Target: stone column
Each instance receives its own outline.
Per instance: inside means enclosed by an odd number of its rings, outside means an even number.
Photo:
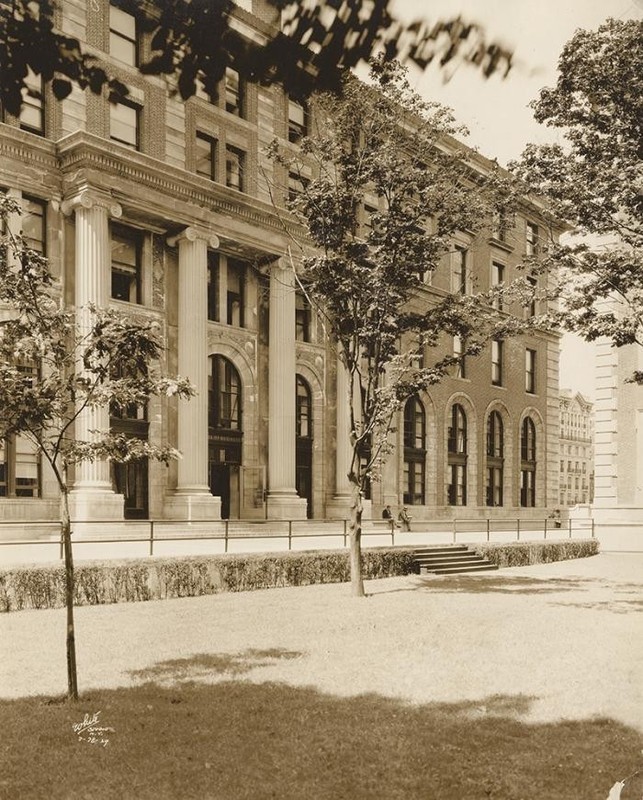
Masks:
[[[327,504],[326,512],[328,517],[350,518],[351,486],[348,475],[351,466],[352,452],[350,441],[349,377],[344,364],[338,356],[336,362],[336,435],[335,458],[335,492],[332,499]]]
[[[110,298],[111,246],[108,220],[110,215],[118,219],[122,213],[121,207],[107,194],[94,190],[84,189],[73,198],[63,202],[63,212],[69,214],[75,210],[75,299],[77,324],[80,332],[89,331],[93,323],[93,313],[89,307],[90,303],[99,308],[108,308]],[[113,491],[108,460],[97,460],[92,463],[84,462],[76,466],[74,486],[70,495],[70,504],[72,519],[82,520],[103,519],[122,519],[124,514],[123,496]],[[109,407],[84,408],[76,419],[75,434],[77,440],[90,442],[99,439],[101,434],[109,431]]]
[[[207,231],[194,227],[188,227],[182,233],[167,241],[170,246],[178,246],[179,256],[178,317],[178,371],[181,376],[189,379],[195,388],[197,394],[189,400],[179,400],[178,415],[178,448],[183,456],[178,462],[178,478],[176,492],[166,500],[166,514],[173,519],[220,519],[221,505],[220,498],[212,497],[209,486],[208,459],[208,359],[207,336],[207,249],[219,247],[219,239]]]
[[[296,428],[295,372],[296,368],[295,333],[295,294],[294,275],[291,268],[281,260],[272,266],[270,276],[269,347],[269,488],[267,502],[268,517],[275,519],[306,519],[306,499],[298,497],[295,486]]]

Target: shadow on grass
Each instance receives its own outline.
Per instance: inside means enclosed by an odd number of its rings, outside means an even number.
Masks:
[[[539,595],[578,591],[585,591],[598,588],[607,589],[621,593],[640,592],[641,586],[634,584],[625,584],[597,579],[580,578],[536,578],[521,576],[504,576],[495,572],[494,575],[469,575],[465,574],[453,575],[414,576],[415,579],[411,586],[390,590],[391,592],[406,591],[430,591],[434,593],[452,593],[456,592],[510,594],[535,594]],[[385,588],[381,593],[388,593]]]
[[[606,611],[613,613],[620,614],[643,612],[643,601],[639,600],[609,600],[607,601],[599,601],[584,603],[556,603],[555,605],[566,607],[580,608],[589,610]]]
[[[212,653],[200,654],[184,658],[167,660],[141,670],[133,670],[129,672],[132,677],[144,681],[175,681],[198,680],[213,676],[240,676],[256,668],[269,666],[282,659],[295,659],[301,657],[303,653],[285,650],[280,647],[266,650],[248,649],[240,653]]]
[[[45,797],[55,800],[90,797],[106,800],[190,799],[235,800],[457,800],[604,800],[614,783],[632,774],[640,765],[640,737],[636,731],[609,719],[531,724],[514,717],[527,711],[534,698],[497,696],[469,702],[415,706],[373,694],[340,699],[311,689],[272,683],[259,684],[230,680],[214,684],[184,683],[169,689],[150,682],[135,688],[89,692],[78,704],[52,704],[43,697],[1,702],[3,770],[0,776],[0,797],[27,800]],[[71,727],[98,713],[97,725],[106,729],[94,744]],[[624,790],[620,800],[641,796]]]

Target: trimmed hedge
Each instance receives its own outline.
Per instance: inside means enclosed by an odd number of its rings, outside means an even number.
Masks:
[[[75,566],[75,605],[93,605],[206,595],[221,592],[235,592],[280,587],[350,581],[348,550],[336,551],[312,551],[269,554],[242,554],[136,559],[117,561],[83,562]],[[0,570],[0,611],[63,607],[65,591],[64,566],[56,565],[8,568]],[[363,551],[363,576],[368,579],[403,575],[418,571],[413,559],[414,548],[374,548]]]
[[[350,581],[348,550],[334,551],[312,551],[260,554],[238,554],[165,558],[158,557],[117,561],[83,562],[75,566],[75,605],[94,605],[207,595],[222,592],[236,592],[270,588]],[[42,566],[7,568],[0,570],[0,611],[64,607],[65,590],[64,568],[62,564]],[[593,539],[470,545],[476,551],[501,567],[530,565],[588,556],[598,553],[598,542]],[[366,580],[418,573],[413,547],[366,548],[362,553],[363,573]]]
[[[599,542],[595,539],[566,539],[561,540],[522,542],[476,544],[471,546],[476,552],[498,566],[503,567],[526,566],[586,557],[598,554],[599,550]]]

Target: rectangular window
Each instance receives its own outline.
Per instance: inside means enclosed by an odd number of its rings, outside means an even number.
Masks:
[[[195,82],[195,97],[206,101],[209,103],[216,105],[218,104],[218,94],[215,89],[214,93],[207,90],[205,86],[203,73],[199,72]]]
[[[491,278],[492,288],[501,286],[504,282],[505,272],[505,265],[493,261],[492,266],[492,273]],[[503,306],[502,296],[496,296],[493,301],[493,307],[498,310],[502,310]]]
[[[132,303],[141,303],[141,239],[138,232],[128,228],[114,225],[112,229],[111,244],[111,298]]]
[[[27,73],[24,79],[24,85],[22,89],[22,104],[19,119],[21,129],[44,136],[45,130],[44,97],[44,86],[41,76],[36,75],[29,67]]]
[[[240,191],[244,191],[244,178],[245,160],[246,154],[242,151],[230,145],[226,145],[226,186]]]
[[[215,139],[201,132],[197,132],[195,145],[196,167],[196,173],[201,176],[213,181],[216,180],[217,143]]]
[[[529,256],[535,256],[538,252],[538,226],[530,222],[526,222],[526,254]]]
[[[46,202],[26,196],[23,196],[22,201],[23,210],[22,223],[22,233],[26,245],[31,249],[46,256]]]
[[[25,436],[15,435],[4,441],[0,441],[0,496],[5,497],[30,498],[38,497],[40,492],[40,460],[38,450]]]
[[[535,316],[537,312],[537,302],[536,298],[537,284],[537,279],[532,276],[527,276],[527,282],[529,286],[530,295],[529,300],[527,307],[527,312],[529,317]]]
[[[453,336],[453,356],[458,359],[454,366],[453,376],[457,378],[466,378],[466,363],[464,353],[464,344],[462,338],[459,336]]]
[[[109,51],[112,56],[122,62],[132,66],[138,66],[137,24],[135,16],[114,5],[110,4],[109,15]]]
[[[110,139],[135,150],[139,150],[140,107],[137,104],[124,100],[115,104],[110,102]]]
[[[307,299],[301,292],[296,292],[296,299],[295,322],[295,337],[297,341],[310,342],[310,333],[311,309]]]
[[[526,349],[525,374],[525,390],[529,393],[535,393],[536,389],[536,351],[531,349]]]
[[[449,467],[449,476],[450,480],[447,491],[449,505],[458,506],[464,506],[467,504],[466,481],[466,465],[462,464],[451,464]]]
[[[503,367],[504,343],[503,341],[495,339],[491,341],[492,383],[494,385],[501,386],[503,382]]]
[[[306,189],[309,183],[309,181],[297,172],[290,171],[288,175],[288,200],[291,202],[295,201]]]
[[[288,98],[288,140],[293,143],[297,143],[308,134],[308,108],[305,102],[292,98]]]
[[[498,241],[505,243],[507,240],[507,230],[508,226],[507,215],[504,210],[497,210],[493,213],[492,224],[492,236]]]
[[[521,469],[521,476],[520,499],[520,505],[523,507],[535,507],[536,503],[535,471],[531,469]]]
[[[455,251],[451,254],[451,292],[458,294],[466,294],[467,288],[467,259],[468,251],[464,248],[457,247]]]
[[[219,297],[220,263],[219,254],[214,251],[208,251],[208,293],[207,304],[208,308],[207,312],[208,316],[208,320],[217,322],[220,320],[219,309]]]
[[[491,466],[487,468],[486,501],[487,506],[494,507],[503,507],[503,471],[502,467]]]
[[[244,327],[244,304],[245,286],[246,264],[242,261],[231,258],[227,258],[227,324],[238,327]]]
[[[227,67],[225,73],[224,84],[225,82],[225,110],[230,113],[240,117],[244,117],[244,85],[237,70]]]

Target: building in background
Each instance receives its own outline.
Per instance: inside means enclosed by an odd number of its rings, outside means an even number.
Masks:
[[[570,389],[560,389],[560,458],[559,503],[562,508],[590,504],[593,499],[594,471],[594,428],[593,403],[585,398],[580,392],[573,393]]]
[[[278,88],[246,84],[229,69],[215,97],[201,91],[186,103],[170,93],[164,80],[143,75],[137,67],[150,53],[150,34],[141,32],[128,4],[66,0],[60,3],[59,27],[87,44],[132,91],[119,105],[77,88],[60,103],[35,78],[19,119],[6,116],[0,126],[0,187],[22,202],[23,218],[17,222],[33,246],[48,256],[60,293],[69,305],[91,302],[159,321],[167,344],[166,370],[192,379],[199,395],[187,404],[159,398],[127,419],[110,417],[106,408],[98,424],[179,447],[185,457],[168,467],[155,463],[81,465],[76,471],[72,500],[76,519],[246,519],[348,516],[348,488],[344,465],[348,448],[347,410],[341,402],[343,378],[322,326],[296,290],[287,254],[289,237],[271,199],[270,187],[288,192],[289,178],[278,164],[266,160],[262,151],[275,136],[294,149],[311,124],[308,104]],[[408,401],[397,422],[396,448],[370,498],[376,514],[384,504],[413,506],[414,519],[542,517],[559,503],[559,438],[558,335],[540,330],[528,336],[493,342],[479,358],[464,358],[444,383]],[[513,279],[525,254],[536,255],[558,231],[540,207],[525,201],[512,220],[492,222],[478,236],[463,231],[431,281],[420,289],[418,303],[452,292],[482,291]],[[19,436],[0,444],[0,519],[20,521],[58,519],[57,489],[46,466]],[[253,13],[237,6],[234,25],[260,42],[278,21],[274,7],[253,0]],[[484,174],[492,165],[471,151],[471,167]],[[535,301],[524,313],[538,314],[545,301]],[[463,344],[456,339],[443,343],[456,354]]]
[[[608,340],[598,340],[596,367],[595,440],[595,490],[592,513],[596,523],[597,535],[605,549],[641,550],[643,543],[643,388],[629,381],[634,372],[643,370],[643,348],[637,344],[616,348]],[[613,302],[613,312],[619,314],[619,303]]]

